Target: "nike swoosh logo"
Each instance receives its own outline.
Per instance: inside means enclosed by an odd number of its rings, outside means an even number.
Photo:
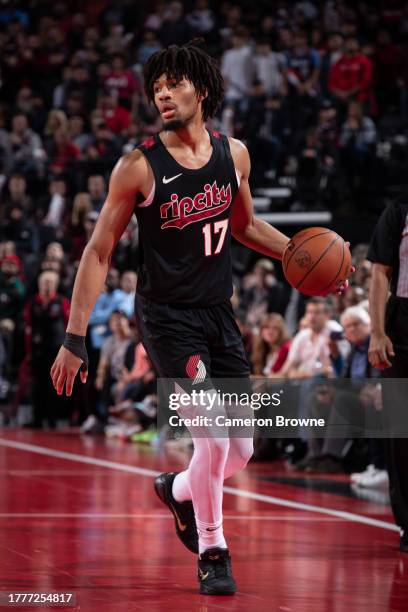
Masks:
[[[187,527],[187,525],[186,525],[181,522],[179,517],[173,505],[171,504],[170,504],[177,522],[180,531],[185,531]]]
[[[182,175],[182,173],[180,173],[172,177],[168,178],[167,178],[164,176],[162,180],[163,184],[167,184],[178,178],[178,177]]]
[[[216,530],[220,528],[220,526],[213,528],[206,528],[206,532],[207,531],[211,532]]]
[[[208,570],[205,574],[200,568],[200,578],[201,580],[205,580],[208,576],[209,574]]]

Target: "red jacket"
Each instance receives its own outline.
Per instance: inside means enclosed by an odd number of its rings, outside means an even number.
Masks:
[[[357,87],[361,87],[356,96],[357,101],[364,101],[372,98],[373,64],[369,58],[362,54],[358,54],[351,58],[344,55],[331,67],[329,75],[329,90],[333,93],[337,90],[348,92]]]

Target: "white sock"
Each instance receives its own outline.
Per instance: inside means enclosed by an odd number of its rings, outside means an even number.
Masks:
[[[172,488],[172,494],[176,501],[182,502],[186,500],[191,500],[191,495],[190,488],[188,480],[188,473],[186,469],[185,471],[181,472],[174,478]]]
[[[224,537],[222,521],[217,524],[211,524],[199,521],[196,516],[196,521],[199,538],[199,554],[203,553],[206,549],[217,547],[224,548],[228,548]]]

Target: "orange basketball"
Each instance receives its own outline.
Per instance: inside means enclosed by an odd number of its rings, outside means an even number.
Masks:
[[[343,238],[333,231],[326,228],[312,227],[299,232],[292,237],[284,252],[282,261],[284,274],[290,285],[306,295],[311,296],[325,296],[333,292],[347,280],[351,266],[351,256],[350,251]]]

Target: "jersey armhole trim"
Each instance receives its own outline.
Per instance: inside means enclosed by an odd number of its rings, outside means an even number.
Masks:
[[[155,181],[153,181],[153,184],[151,189],[150,192],[145,200],[140,203],[139,202],[136,206],[136,208],[146,207],[150,205],[153,201],[155,193]]]

